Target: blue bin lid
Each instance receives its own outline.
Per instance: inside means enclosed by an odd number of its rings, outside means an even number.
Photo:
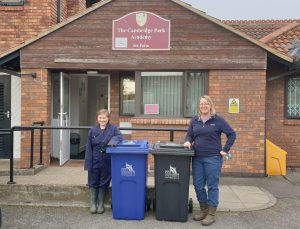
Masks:
[[[106,152],[112,154],[148,154],[150,150],[150,146],[147,140],[124,140],[120,142],[116,145],[117,146],[107,148]]]

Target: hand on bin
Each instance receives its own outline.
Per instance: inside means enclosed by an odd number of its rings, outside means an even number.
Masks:
[[[188,148],[191,149],[192,145],[189,141],[186,141],[183,145],[183,146]]]

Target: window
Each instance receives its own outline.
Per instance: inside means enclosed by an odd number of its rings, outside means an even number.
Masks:
[[[295,78],[290,78],[287,80],[286,89],[286,113],[287,117],[292,118],[300,118],[300,77],[293,77]]]
[[[185,116],[186,116],[190,117],[195,115],[198,114],[198,100],[201,95],[207,94],[207,87],[208,73],[206,72],[189,72],[187,73],[186,84],[186,95]]]
[[[121,77],[121,114],[136,115],[179,117],[190,117],[198,113],[198,102],[199,96],[207,93],[208,72],[204,71],[197,71],[193,72],[135,72],[135,78],[131,77]],[[136,91],[132,90],[135,85]]]
[[[142,109],[142,114],[149,114],[145,108],[146,104],[153,104],[158,106],[158,114],[162,116],[180,116],[182,108],[182,86],[183,72],[141,72],[141,79]]]
[[[134,72],[130,73],[123,73],[121,76],[121,103],[120,101],[121,109],[121,115],[134,115],[135,111],[135,85]]]
[[[24,0],[0,0],[0,5],[5,6],[17,6],[24,5]]]

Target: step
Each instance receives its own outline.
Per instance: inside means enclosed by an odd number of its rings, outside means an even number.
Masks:
[[[28,185],[8,184],[4,185],[0,184],[0,205],[28,205],[37,206],[74,207],[89,207],[89,189],[87,186],[53,185]],[[111,187],[109,187],[106,196],[105,204],[111,206]],[[147,198],[153,199],[154,195],[154,188],[150,186],[147,190]]]

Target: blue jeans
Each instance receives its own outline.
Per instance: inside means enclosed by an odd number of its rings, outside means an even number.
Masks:
[[[217,207],[219,203],[219,178],[221,174],[221,171],[223,160],[222,156],[200,157],[194,156],[192,160],[192,166],[193,182],[198,201],[201,203],[206,203],[210,206]],[[205,186],[207,186],[207,191]]]

